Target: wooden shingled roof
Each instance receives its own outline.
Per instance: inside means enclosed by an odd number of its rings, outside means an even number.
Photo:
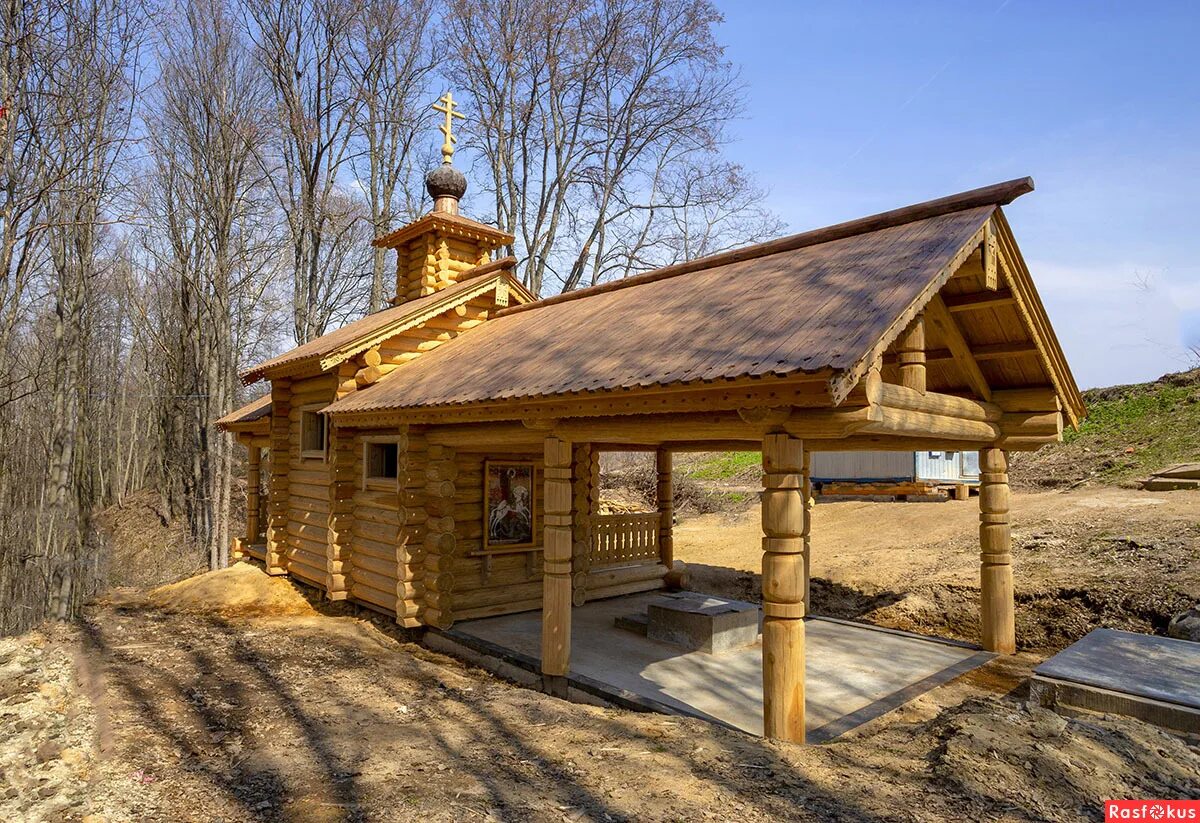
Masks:
[[[270,414],[272,402],[270,392],[267,393],[218,419],[215,424],[220,428],[228,430],[241,425],[254,423],[266,417]]]
[[[842,224],[502,311],[495,319],[408,364],[371,388],[350,395],[325,409],[332,414],[449,406],[756,377],[828,373],[832,383],[849,391],[868,358],[880,353],[960,266],[999,206],[1032,189],[1032,181],[1024,179]]]
[[[323,371],[369,348],[383,338],[420,323],[476,295],[495,288],[500,280],[505,280],[518,301],[530,301],[534,298],[510,274],[516,262],[515,258],[508,257],[479,266],[463,274],[460,282],[429,295],[369,315],[254,366],[240,373],[243,383],[248,385],[266,377],[287,373],[289,369],[315,364]]]

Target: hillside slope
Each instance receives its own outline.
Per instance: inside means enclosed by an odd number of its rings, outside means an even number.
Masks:
[[[1200,367],[1189,371],[1166,375],[1153,382],[1092,389],[1084,392],[1088,415],[1077,432],[1067,429],[1062,443],[1046,447],[1033,454],[1013,454],[1010,476],[1015,486],[1050,488],[1068,487],[1089,483],[1127,485],[1173,463],[1192,462],[1200,459]]]

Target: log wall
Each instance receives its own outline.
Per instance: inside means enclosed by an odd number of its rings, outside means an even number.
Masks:
[[[451,470],[454,475],[452,493],[439,501],[443,529],[452,529],[453,541],[442,541],[451,547],[448,558],[444,554],[438,565],[450,575],[452,586],[452,621],[524,611],[541,608],[542,586],[541,546],[544,522],[542,488],[544,481],[542,454],[507,454],[491,456],[496,460],[534,463],[534,548],[483,552],[485,506],[484,465],[489,456],[479,453],[454,452],[446,447],[433,447],[442,449],[440,469],[432,483],[438,483]]]
[[[405,494],[401,484],[407,474],[404,456],[406,452],[401,448],[400,475],[394,484],[363,484],[363,452],[366,439],[373,436],[396,435],[396,430],[357,432],[354,451],[354,466],[355,480],[351,511],[352,522],[347,581],[349,596],[363,605],[395,616],[402,582],[400,571],[402,558],[400,538],[403,515],[402,500]]]
[[[331,482],[329,457],[303,457],[301,453],[301,421],[305,406],[330,404],[335,399],[336,377],[333,373],[295,380],[291,383],[290,406],[288,417],[287,536],[287,571],[309,584],[327,590],[329,585],[328,555]]]

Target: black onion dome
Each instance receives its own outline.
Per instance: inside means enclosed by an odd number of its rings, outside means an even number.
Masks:
[[[460,200],[467,188],[467,180],[461,172],[448,163],[444,163],[443,165],[429,172],[426,177],[426,186],[429,193],[435,200],[440,197],[449,196]]]

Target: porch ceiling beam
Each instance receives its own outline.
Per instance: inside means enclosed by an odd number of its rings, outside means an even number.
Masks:
[[[1030,356],[1038,354],[1037,346],[1031,342],[1025,342],[986,344],[976,345],[970,350],[977,361],[994,360],[1025,356]],[[926,362],[942,362],[954,360],[954,355],[949,349],[943,348],[926,351]],[[898,356],[889,354],[885,359],[886,365],[898,365]]]
[[[949,310],[954,313],[977,310],[1015,304],[1015,299],[1010,289],[998,289],[994,291],[973,292],[954,295],[946,295],[943,300]]]
[[[992,392],[973,354],[970,346],[957,323],[940,295],[935,295],[926,307],[925,312],[927,322],[931,323],[939,329],[942,337],[953,356],[955,363],[970,387],[978,397],[986,401],[991,401]]]

